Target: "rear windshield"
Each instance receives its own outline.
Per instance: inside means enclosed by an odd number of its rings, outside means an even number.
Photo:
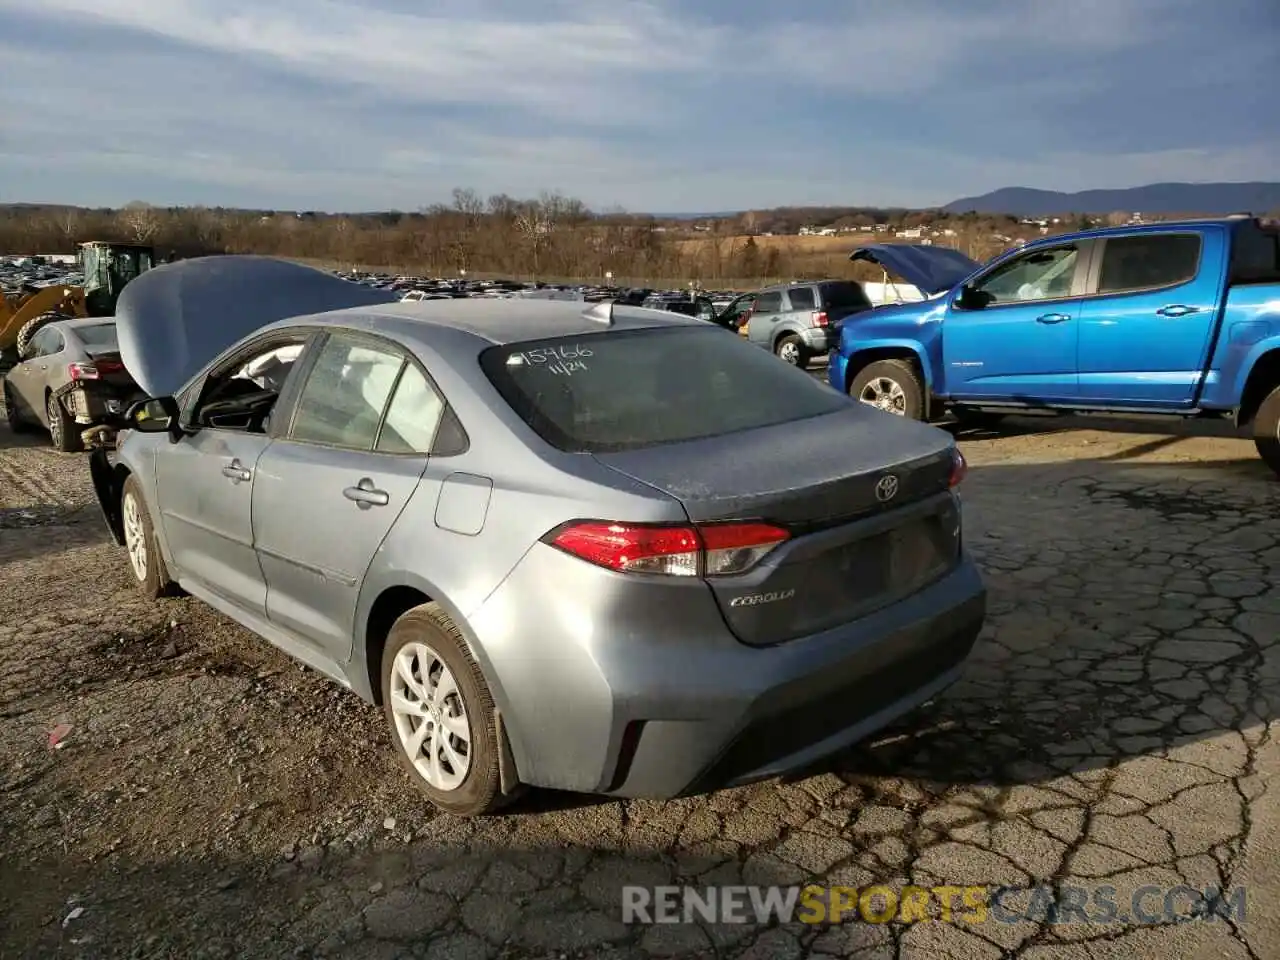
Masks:
[[[87,349],[94,350],[118,350],[117,332],[114,323],[103,323],[74,327],[74,333]]]
[[[564,451],[597,453],[617,452],[732,433],[810,418],[845,408],[849,401],[802,370],[778,361],[771,353],[715,326],[694,328],[633,330],[526,342],[490,348],[481,354],[481,367],[508,403],[544,440]]]

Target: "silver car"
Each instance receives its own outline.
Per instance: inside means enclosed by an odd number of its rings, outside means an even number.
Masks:
[[[29,341],[19,363],[8,372],[3,382],[3,397],[8,424],[14,432],[47,429],[54,447],[63,453],[82,450],[82,432],[118,418],[139,395],[139,390],[119,358],[115,324],[109,319],[53,321],[41,327]]]
[[[984,622],[985,587],[962,545],[957,485],[964,465],[948,433],[860,405],[717,326],[668,312],[584,302],[461,300],[407,304],[297,265],[256,258],[225,257],[160,266],[128,286],[117,308],[124,360],[151,398],[131,409],[114,458],[97,450],[90,460],[101,507],[141,590],[153,598],[180,587],[384,709],[396,751],[413,780],[439,808],[465,816],[496,810],[524,785],[629,797],[671,797],[756,780],[802,767],[855,742],[954,682]]]

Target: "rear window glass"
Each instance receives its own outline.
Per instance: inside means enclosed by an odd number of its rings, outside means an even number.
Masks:
[[[868,308],[872,306],[861,285],[854,282],[827,283],[821,287],[823,302],[825,309]]]
[[[577,452],[616,452],[721,435],[810,418],[846,408],[848,400],[803,371],[777,361],[771,353],[713,326],[701,328],[632,330],[534,341],[489,348],[481,356],[481,367],[507,402],[544,440],[563,450]]]
[[[76,327],[73,331],[86,348],[114,350],[118,348],[117,332],[114,324],[104,323]]]

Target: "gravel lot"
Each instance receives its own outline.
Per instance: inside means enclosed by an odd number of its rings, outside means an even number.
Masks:
[[[140,603],[95,511],[84,456],[61,456],[0,426],[0,957],[645,957],[1250,958],[1280,957],[1280,804],[1274,784],[1280,748],[1270,731],[1280,704],[1280,486],[1230,430],[1099,421],[1020,419],[999,436],[961,436],[973,469],[965,487],[969,536],[993,591],[990,622],[964,682],[881,739],[802,777],[667,804],[535,795],[510,816],[468,824],[431,813],[394,764],[379,714],[193,600]],[[1107,883],[1126,893],[1142,885],[1248,887],[1247,920],[1153,925],[937,924],[821,928],[681,925],[628,928],[619,923],[622,883],[793,883],[812,877],[835,883]],[[50,729],[70,724],[61,749],[49,749]]]

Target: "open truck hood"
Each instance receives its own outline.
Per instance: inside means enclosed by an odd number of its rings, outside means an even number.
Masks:
[[[894,244],[873,244],[857,248],[850,256],[850,260],[872,262],[916,287],[925,295],[930,297],[950,290],[979,269],[981,265],[953,248],[928,245]]]
[[[142,390],[154,398],[173,394],[220,352],[261,327],[283,319],[349,308],[398,302],[399,294],[362,286],[317,269],[269,257],[232,255],[192,259],[159,266],[142,274],[125,287],[118,300],[115,319],[122,362]]]

